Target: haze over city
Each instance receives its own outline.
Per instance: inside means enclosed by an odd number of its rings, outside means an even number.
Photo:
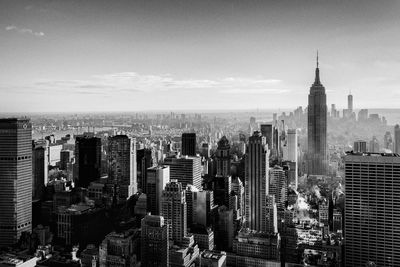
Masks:
[[[306,105],[308,90],[314,74],[316,51],[320,53],[321,80],[326,88],[328,105],[335,102],[338,107],[346,107],[345,97],[350,91],[357,96],[356,108],[397,108],[400,100],[398,71],[400,51],[398,1],[385,1],[384,5],[376,1],[236,1],[121,1],[90,0],[80,1],[43,0],[31,1],[14,1],[0,0],[0,15],[1,68],[0,77],[0,112],[31,112],[35,111],[64,112],[165,110],[287,109]]]

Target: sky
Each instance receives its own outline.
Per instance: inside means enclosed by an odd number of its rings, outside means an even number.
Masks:
[[[400,108],[400,1],[342,0],[175,0],[0,0],[0,112],[59,112],[177,110],[287,109],[307,105],[307,95],[314,78],[316,51],[319,51],[321,80],[326,89],[328,105],[335,103],[337,107],[344,108],[349,91],[354,94],[354,108]]]

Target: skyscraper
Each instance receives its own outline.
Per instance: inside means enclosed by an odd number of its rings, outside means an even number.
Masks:
[[[147,203],[147,210],[153,215],[160,215],[161,211],[162,201],[162,195],[166,185],[170,182],[169,166],[155,166],[147,169],[147,183],[146,187]]]
[[[167,165],[170,166],[170,179],[177,179],[182,185],[184,189],[189,184],[194,186],[201,191],[202,187],[201,182],[202,182],[201,173],[202,168],[201,165],[201,158],[196,156],[195,157],[191,156],[179,156],[175,157],[168,157],[164,159],[163,165]]]
[[[269,150],[272,150],[273,148],[273,128],[272,124],[261,124],[260,127],[260,129],[262,136],[266,137],[266,142],[268,145]]]
[[[196,156],[196,134],[194,133],[183,133],[182,136],[182,143],[181,154],[184,155],[192,156]]]
[[[21,119],[11,118],[9,119],[0,119],[0,208],[1,212],[0,217],[0,247],[14,244],[19,238],[22,232],[26,231],[31,232],[32,224],[32,127],[29,119]]]
[[[141,149],[137,149],[137,160],[136,158],[137,164],[137,176],[138,188],[140,188],[144,194],[145,192],[146,194],[147,174],[147,169],[153,166],[154,164],[155,151],[151,149],[148,149],[145,148]]]
[[[363,153],[367,152],[367,145],[366,141],[360,140],[356,141],[354,143],[353,151],[355,152],[359,152]]]
[[[287,140],[288,154],[288,159],[289,161],[295,163],[290,165],[294,165],[294,172],[295,188],[297,191],[298,183],[298,144],[297,133],[297,129],[288,129],[287,133],[287,137],[288,141]]]
[[[282,167],[278,166],[274,166],[276,167],[270,169],[269,172],[269,188],[268,195],[274,196],[277,206],[278,209],[283,209],[285,206],[285,202],[287,199],[287,179],[286,174]]]
[[[132,139],[125,135],[117,135],[108,138],[108,175],[109,182],[118,185],[119,189],[118,195],[121,200],[125,200],[137,192],[137,173],[136,150],[136,140]]]
[[[224,205],[229,207],[229,195],[231,191],[231,176],[230,174],[231,162],[230,145],[228,140],[224,135],[218,142],[218,146],[215,155],[216,171],[216,175],[214,178],[213,183],[215,203],[218,205]]]
[[[327,173],[328,160],[327,149],[327,110],[325,89],[323,85],[321,84],[319,74],[319,69],[318,54],[317,56],[317,65],[315,73],[315,80],[312,86],[311,85],[308,101],[308,173],[316,175],[326,175]]]
[[[169,245],[169,229],[167,224],[162,216],[150,215],[146,215],[141,222],[141,265],[144,266],[156,267],[161,266],[169,266],[169,251],[168,253]]]
[[[400,127],[397,123],[394,128],[394,153],[396,153],[400,154]]]
[[[245,194],[246,224],[248,228],[258,231],[266,231],[266,197],[268,190],[269,177],[268,176],[269,162],[268,164],[269,152],[268,147],[266,144],[266,138],[261,135],[257,130],[249,139],[249,141],[246,158],[245,169]]]
[[[369,152],[378,153],[380,150],[379,146],[379,142],[376,137],[377,136],[373,136],[372,140],[369,143]]]
[[[75,178],[76,182],[76,186],[81,187],[87,188],[91,182],[99,179],[101,174],[101,139],[97,137],[86,135],[76,137],[75,150],[75,169],[76,176]]]
[[[353,95],[350,93],[348,96],[348,109],[349,113],[352,113],[353,111]]]
[[[345,157],[345,186],[346,190],[345,213],[345,221],[344,234],[346,238],[345,253],[345,266],[365,266],[368,261],[374,262],[378,266],[400,266],[400,204],[398,200],[400,196],[400,157],[392,154],[358,154],[348,153]]]
[[[36,144],[34,141],[32,144],[32,178],[33,200],[41,200],[43,196],[48,180],[48,159],[46,153],[47,152],[45,144]]]
[[[162,201],[161,216],[163,216],[167,223],[169,227],[170,239],[171,239],[178,244],[182,243],[183,239],[187,234],[187,207],[185,195],[185,191],[182,187],[181,183],[174,179],[171,179],[170,183],[165,186],[162,197]]]

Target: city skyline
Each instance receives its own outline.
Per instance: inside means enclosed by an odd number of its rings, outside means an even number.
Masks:
[[[305,105],[315,62],[316,49],[320,50],[320,67],[324,70],[322,78],[327,88],[327,105],[334,103],[340,108],[346,106],[346,95],[351,91],[355,97],[355,108],[395,108],[400,98],[397,89],[398,79],[394,74],[399,65],[398,52],[399,42],[397,24],[398,1],[389,1],[382,4],[371,1],[331,1],[327,2],[313,1],[278,1],[253,1],[245,3],[241,1],[123,1],[112,2],[106,1],[2,1],[0,3],[0,37],[3,47],[1,51],[3,70],[0,74],[0,112],[69,112],[163,110],[191,110],[264,109],[289,109]],[[376,94],[384,90],[386,94],[385,105],[376,101]],[[15,105],[14,99],[19,99],[19,105]]]

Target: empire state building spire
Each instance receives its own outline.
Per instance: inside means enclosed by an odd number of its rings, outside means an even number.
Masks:
[[[313,85],[322,85],[320,81],[319,70],[319,60],[318,49],[317,51],[316,65],[315,76],[315,80]]]

